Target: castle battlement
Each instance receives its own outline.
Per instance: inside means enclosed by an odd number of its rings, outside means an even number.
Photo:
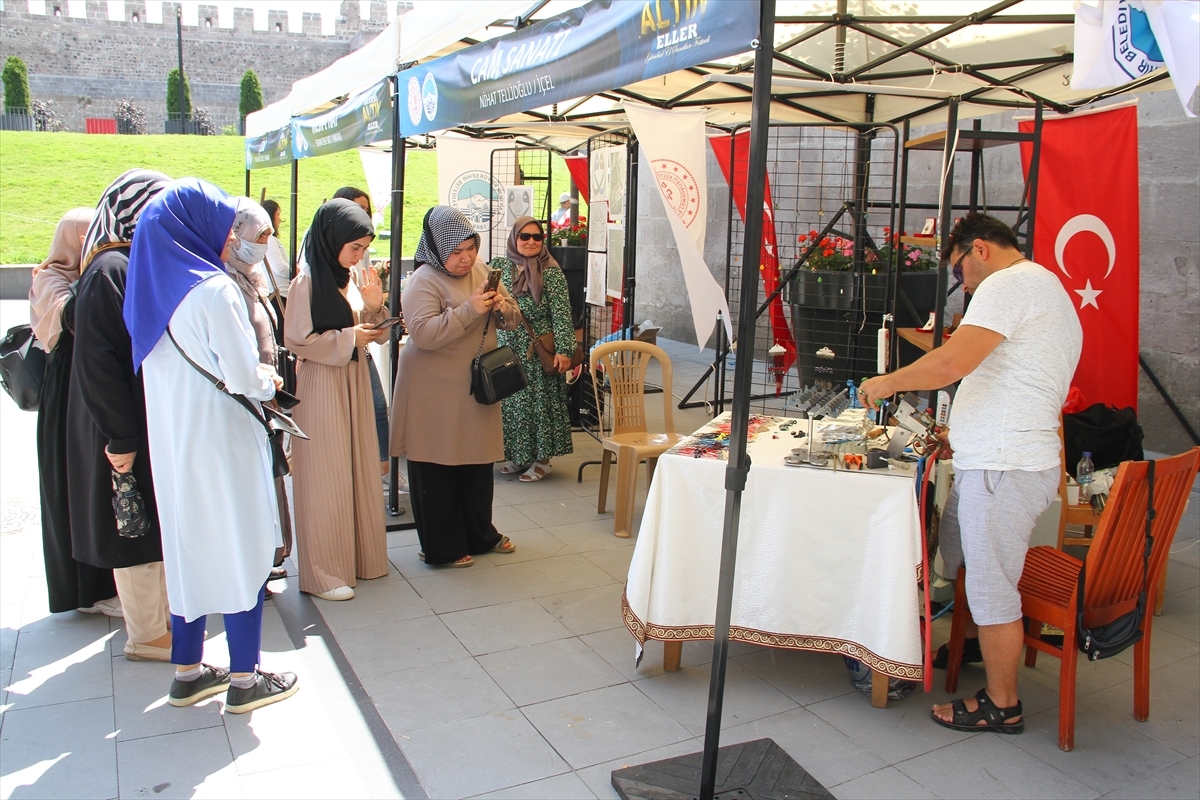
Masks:
[[[33,99],[56,101],[58,112],[71,130],[83,131],[86,117],[111,117],[118,99],[129,98],[146,110],[149,132],[163,132],[167,75],[178,63],[176,8],[182,6],[183,59],[194,107],[207,107],[219,127],[237,123],[240,78],[248,68],[257,72],[266,104],[284,97],[295,80],[317,72],[372,39],[398,14],[412,9],[412,3],[393,0],[317,0],[275,9],[273,0],[155,2],[147,0],[0,0],[0,62],[15,54],[26,62]]]

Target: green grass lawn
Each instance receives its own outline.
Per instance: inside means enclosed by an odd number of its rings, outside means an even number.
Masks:
[[[139,167],[160,171],[173,177],[195,176],[209,181],[234,194],[243,194],[245,185],[243,138],[231,136],[109,136],[66,133],[0,132],[0,264],[37,263],[45,258],[58,220],[69,208],[95,205],[104,189],[127,168]],[[359,157],[354,150],[299,162],[298,205],[302,233],[319,205],[345,184],[367,188]],[[436,201],[437,180],[435,152],[408,152],[403,250],[407,257],[415,250],[424,211]],[[284,208],[281,237],[288,242],[290,171],[289,166],[256,170],[251,173],[251,195],[257,199],[262,188]]]
[[[0,265],[42,262],[49,248],[57,222],[69,208],[95,205],[104,189],[124,171],[136,167],[157,170],[175,178],[189,176],[205,179],[238,196],[245,190],[243,138],[232,136],[109,136],[66,133],[0,132]],[[340,187],[350,185],[367,188],[359,156],[354,150],[300,161],[298,171],[298,210],[300,234],[306,230],[318,206]],[[437,155],[433,150],[408,151],[402,250],[405,257],[413,256],[425,211],[437,201]],[[284,208],[280,237],[287,244],[290,231],[290,166],[251,171],[251,196],[257,199],[263,189]],[[564,162],[554,156],[552,199],[568,189],[569,178]],[[387,257],[387,243],[376,244],[376,257]]]

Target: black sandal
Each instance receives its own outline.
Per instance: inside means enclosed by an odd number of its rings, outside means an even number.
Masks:
[[[998,708],[987,694],[986,688],[981,688],[975,695],[978,705],[977,711],[967,712],[963,698],[957,699],[952,702],[953,721],[947,722],[931,711],[931,716],[935,722],[942,726],[958,731],[969,732],[996,732],[1006,734],[1021,734],[1024,729],[1024,719],[1011,723],[1006,720],[1015,717],[1022,717],[1022,704],[1018,701],[1014,706],[1006,708]],[[979,721],[986,721],[986,725],[979,725]]]
[[[978,638],[964,638],[963,645],[962,664],[981,663],[983,660]],[[936,653],[932,663],[933,669],[946,669],[949,661],[949,644],[943,644]]]

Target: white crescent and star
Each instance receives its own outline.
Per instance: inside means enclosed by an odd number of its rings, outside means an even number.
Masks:
[[[1064,251],[1071,238],[1076,234],[1087,231],[1095,234],[1105,246],[1108,257],[1108,264],[1104,278],[1107,278],[1112,271],[1115,264],[1116,248],[1114,237],[1105,222],[1097,216],[1089,214],[1081,214],[1073,217],[1066,222],[1060,230],[1055,240],[1055,257],[1057,265],[1066,277],[1071,277],[1063,262]],[[1080,296],[1080,309],[1091,306],[1099,310],[1097,298],[1104,291],[1093,288],[1088,278],[1083,289],[1071,290]]]

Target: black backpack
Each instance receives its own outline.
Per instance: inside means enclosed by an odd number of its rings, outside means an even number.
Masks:
[[[1090,452],[1094,467],[1098,470],[1116,466],[1126,460],[1143,460],[1143,431],[1137,421],[1136,413],[1132,407],[1117,409],[1099,403],[1077,413],[1064,415],[1065,469],[1072,477],[1076,477],[1076,469],[1083,452]]]

